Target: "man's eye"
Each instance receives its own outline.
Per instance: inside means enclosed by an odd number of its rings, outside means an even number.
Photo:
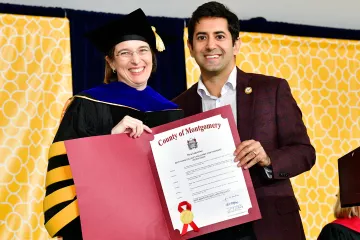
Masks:
[[[205,40],[206,38],[206,36],[198,36],[197,39],[200,40]]]
[[[226,37],[222,35],[219,35],[215,37],[220,40],[225,38]]]

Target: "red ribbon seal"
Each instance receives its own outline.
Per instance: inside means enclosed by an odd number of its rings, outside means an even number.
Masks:
[[[182,236],[187,233],[188,225],[190,225],[195,232],[199,231],[199,229],[193,220],[194,216],[192,212],[191,211],[192,207],[191,204],[186,201],[182,201],[184,202],[180,202],[178,206],[178,210],[180,213],[180,219],[183,224],[184,224],[183,227],[181,234]],[[181,208],[186,205],[186,209]]]

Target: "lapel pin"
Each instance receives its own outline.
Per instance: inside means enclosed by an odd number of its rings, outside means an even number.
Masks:
[[[247,94],[251,94],[252,92],[252,88],[250,87],[246,87],[245,92]]]

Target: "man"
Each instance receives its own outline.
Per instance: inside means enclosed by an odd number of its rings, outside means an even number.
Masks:
[[[289,179],[311,169],[315,162],[315,151],[310,142],[306,129],[302,120],[302,114],[291,94],[289,86],[286,80],[263,75],[246,73],[237,68],[235,64],[235,58],[240,46],[240,41],[238,37],[240,29],[237,16],[220,3],[214,2],[202,4],[193,14],[188,25],[189,36],[188,45],[190,52],[200,67],[201,75],[199,82],[173,100],[185,111],[185,116],[189,116],[218,107],[230,104],[237,123],[239,133],[242,143],[237,146],[234,154],[238,167],[249,169],[257,197],[262,216],[261,220],[227,229],[199,237],[198,239],[243,239],[272,240],[305,239],[304,232],[299,213],[299,207]]]

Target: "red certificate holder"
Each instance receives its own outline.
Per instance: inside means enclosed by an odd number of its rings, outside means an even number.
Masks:
[[[261,214],[258,205],[249,170],[244,170],[239,167],[239,171],[243,170],[243,174],[246,184],[251,202],[252,207],[247,215],[235,218],[200,228],[198,232],[189,230],[183,237],[183,239],[188,239],[220,230],[256,220],[261,218]],[[231,107],[228,105],[223,107],[204,112],[196,115],[173,122],[154,128],[153,129],[153,134],[155,134],[163,132],[182,126],[208,118],[213,116],[220,115],[224,118],[228,119],[235,145],[236,146],[240,143],[240,139],[232,112]],[[153,156],[151,155],[149,159],[155,182],[159,195],[160,200],[167,226],[170,232],[171,239],[175,239],[178,233],[178,232],[173,230],[172,224],[167,207],[165,198],[162,190],[160,181]],[[196,224],[196,216],[194,216],[194,221]]]
[[[140,138],[136,139],[129,138],[126,134],[111,135],[85,138],[65,141],[66,148],[75,184],[78,199],[82,231],[84,240],[106,239],[110,240],[115,239],[159,240],[166,239],[188,239],[248,222],[260,219],[261,216],[248,169],[242,170],[251,201],[252,207],[247,215],[203,227],[194,232],[189,220],[189,227],[184,235],[179,232],[184,229],[174,230],[172,224],[149,142],[153,139],[153,135],[144,133]],[[230,106],[225,106],[160,126],[152,128],[153,134],[157,134],[220,114],[224,118],[228,119],[234,140],[236,146],[240,140]],[[196,215],[192,221],[196,224]]]

